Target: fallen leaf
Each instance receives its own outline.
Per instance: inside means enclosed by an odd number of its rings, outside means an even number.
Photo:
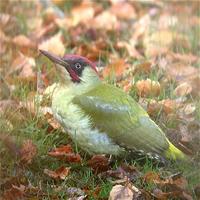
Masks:
[[[108,170],[109,166],[109,159],[103,155],[95,155],[87,162],[88,164],[95,172],[96,173],[102,172]]]
[[[119,49],[123,49],[123,48],[127,50],[129,56],[133,58],[140,59],[143,57],[140,52],[136,49],[135,44],[131,44],[129,40],[129,42],[123,41],[118,41],[116,44],[116,48]]]
[[[22,165],[31,164],[34,157],[36,156],[37,152],[37,148],[35,144],[32,144],[34,143],[30,140],[25,140],[23,143],[23,144],[20,150],[20,162]]]
[[[117,169],[113,170],[112,169],[107,171],[102,174],[103,175],[108,176],[106,177],[111,177],[119,179],[122,179],[126,181],[127,179],[127,178],[131,181],[137,180],[136,179],[140,174],[136,167],[125,164],[120,165]]]
[[[9,190],[5,190],[5,192],[3,194],[3,200],[13,200],[20,199],[24,199],[25,191],[26,186],[25,188],[25,186],[20,184],[19,186],[13,185],[12,186]]]
[[[183,54],[171,52],[169,52],[168,56],[167,54],[167,59],[172,61],[173,62],[178,62],[185,63],[186,65],[190,64],[189,65],[197,62],[199,58],[196,56],[190,53],[191,54]]]
[[[86,198],[87,195],[86,195],[84,191],[79,188],[74,187],[70,187],[66,189],[67,196],[71,198],[76,198],[77,200],[81,200]]]
[[[30,39],[26,36],[24,35],[17,35],[19,36],[15,36],[12,40],[13,43],[18,46],[22,47],[31,48],[29,49],[36,48],[36,44]]]
[[[160,179],[160,175],[157,173],[150,171],[146,173],[143,177],[143,181],[149,183],[153,183],[158,182],[162,179]]]
[[[165,99],[159,102],[162,107],[162,108],[165,113],[165,114],[169,114],[175,112],[178,107],[178,106],[174,100],[169,99]]]
[[[65,52],[65,48],[63,43],[61,39],[61,33],[57,33],[57,34],[46,40],[39,44],[38,48],[42,50],[45,50],[55,54],[59,56],[63,56]]]
[[[180,96],[185,96],[191,93],[192,91],[192,87],[189,83],[185,82],[186,83],[182,83],[176,87],[174,91],[175,95],[179,97]]]
[[[103,77],[106,77],[111,76],[113,75],[117,77],[115,78],[120,78],[122,76],[124,72],[128,67],[128,66],[125,61],[126,60],[121,59],[117,59],[119,60],[116,60],[112,63],[105,67],[103,71]]]
[[[36,80],[36,74],[35,70],[36,66],[35,59],[32,57],[25,56],[24,54],[20,53],[18,57],[13,61],[11,67],[9,71],[9,74],[13,74],[12,75],[16,73],[18,76],[14,79],[26,82],[32,82]]]
[[[68,153],[72,153],[73,150],[72,149],[71,145],[63,145],[59,147],[53,149],[52,151],[48,152],[48,155],[55,157],[60,156],[62,156]]]
[[[92,42],[88,44],[79,44],[81,45],[77,48],[76,52],[78,55],[82,55],[86,57],[92,61],[94,61],[98,60],[100,55],[106,55],[106,52],[104,50],[106,43],[101,39],[95,42]]]
[[[137,92],[140,97],[155,96],[159,96],[161,88],[160,89],[160,85],[158,81],[153,81],[149,79],[145,80],[143,80],[137,81],[135,85],[136,85]]]
[[[142,194],[139,189],[134,186],[133,186],[130,184],[126,186],[120,185],[115,185],[110,192],[109,196],[109,200],[138,200],[141,198]]]
[[[171,196],[172,198],[176,196],[177,196],[177,194],[181,193],[179,192],[164,192],[161,190],[157,188],[155,188],[152,193],[153,193],[153,197],[160,200],[168,200]]]
[[[198,69],[192,66],[187,65],[183,64],[180,62],[176,63],[174,63],[166,66],[166,71],[167,75],[170,80],[176,80],[178,82],[187,82],[190,77],[196,77],[199,73]]]
[[[58,17],[57,13],[55,11],[55,7],[51,6],[49,7],[48,7],[44,10],[43,15],[43,21],[45,25],[48,25],[55,21]]]
[[[115,30],[119,28],[119,23],[116,16],[110,12],[106,10],[106,11],[103,12],[96,16],[91,23],[93,28],[106,30],[108,31]]]
[[[147,62],[142,63],[136,66],[136,72],[149,74],[151,71],[152,67],[152,63],[147,61]]]
[[[186,104],[183,108],[182,111],[183,111],[185,115],[190,115],[194,113],[196,109],[196,107],[194,103],[188,103],[190,104]]]
[[[178,46],[182,48],[190,49],[191,47],[191,45],[187,36],[177,32],[168,30],[160,30],[151,34],[150,35],[147,28],[146,38],[145,36],[144,44],[146,48],[145,54],[149,57],[150,56],[156,56],[161,54],[163,49],[165,53],[170,49],[174,47],[174,45]],[[156,51],[153,50],[155,49]]]
[[[130,91],[131,91],[132,88],[134,83],[133,84],[133,80],[130,80],[128,77],[127,79],[120,81],[119,84],[120,88],[123,88],[124,91],[128,93]]]
[[[54,118],[52,113],[46,112],[44,115],[48,122],[54,131],[55,130],[61,128],[61,126],[59,122]]]
[[[61,167],[57,169],[54,171],[48,169],[44,169],[44,173],[48,175],[50,177],[55,179],[59,179],[63,180],[68,176],[70,171],[70,167],[66,167],[62,166]]]
[[[128,20],[136,18],[137,15],[135,10],[133,6],[128,2],[123,2],[119,1],[118,3],[112,5],[110,9],[111,14],[112,13],[120,19],[123,19]]]
[[[90,20],[93,19],[95,12],[94,8],[91,3],[92,2],[87,1],[87,2],[88,3],[84,2],[80,5],[75,7],[71,10],[72,18],[71,18],[73,26],[75,26],[79,24],[81,22],[86,23]]]
[[[60,147],[58,147],[47,153],[49,154],[47,155],[58,158],[67,162],[73,162],[77,163],[81,162],[81,156],[78,154],[73,153],[71,145],[63,145]]]

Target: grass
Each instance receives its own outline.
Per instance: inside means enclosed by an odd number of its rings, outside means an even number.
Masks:
[[[9,126],[8,125],[6,120],[10,120],[14,112],[12,110],[0,117],[0,122],[2,122],[0,129],[0,133],[8,133],[15,138],[16,144],[20,145],[24,139],[31,139],[37,147],[38,151],[37,155],[32,164],[26,168],[21,169],[16,164],[17,158],[8,152],[7,148],[0,141],[0,170],[0,183],[7,179],[20,174],[22,169],[23,173],[24,179],[22,182],[30,182],[33,186],[40,186],[41,188],[46,194],[42,199],[52,199],[52,195],[58,195],[60,199],[66,199],[65,189],[68,187],[74,187],[83,188],[89,192],[89,199],[106,199],[113,185],[108,179],[98,176],[85,164],[89,156],[76,147],[76,145],[72,143],[70,138],[59,129],[49,133],[48,130],[49,125],[44,118],[36,114],[34,116],[30,113],[26,112],[26,119],[19,119],[16,121],[11,120],[13,127],[9,130],[4,128]],[[130,164],[136,166],[143,173],[151,171],[158,173],[171,174],[182,171],[189,182],[189,188],[193,191],[194,186],[198,184],[200,179],[199,166],[195,164],[187,163],[184,164],[176,163],[168,165],[162,168],[153,164],[148,158],[145,163],[141,164],[140,160],[132,161],[126,161]],[[49,150],[62,144],[66,144],[70,143],[76,151],[80,152],[83,159],[83,164],[68,164],[50,157],[46,154]],[[31,83],[16,82],[14,91],[11,97],[21,101],[26,101],[30,93],[31,92],[36,90],[36,86]],[[64,181],[56,181],[46,176],[43,172],[45,168],[53,170],[63,165],[71,167],[71,172]],[[198,27],[193,27],[195,28],[185,31],[191,43],[191,52],[194,53],[198,52],[198,37],[199,31]],[[162,100],[167,98],[174,99],[174,90],[176,86],[176,82],[171,81],[167,87],[163,88],[157,100]],[[157,68],[150,73],[150,75],[142,74],[137,74],[134,78],[135,81],[149,78],[152,80],[158,81],[162,80],[163,71],[158,71]],[[125,51],[119,52],[113,47],[117,40],[114,33],[110,31],[106,42],[108,45],[106,51],[111,52],[114,54],[126,55]],[[36,60],[38,68],[42,67],[45,62],[44,67],[52,82],[57,79],[52,72],[52,64],[46,59],[40,58]],[[175,120],[171,120],[171,122],[160,119],[160,113],[157,113],[154,120],[167,131],[168,129],[173,128],[177,125]],[[20,25],[20,34],[28,34],[28,28],[26,20],[26,16],[22,14],[17,14],[17,20]],[[198,122],[200,119],[200,103],[192,99],[190,100],[196,104],[195,118]],[[137,180],[135,184],[140,188],[143,187],[150,190],[154,188],[155,184],[142,185],[142,181]],[[179,46],[173,48],[177,52],[186,53],[189,51]],[[80,42],[86,44],[91,42],[86,36],[81,36]],[[130,91],[130,95],[136,100],[139,100],[135,89]],[[122,39],[126,39],[131,33],[127,32],[122,32],[120,36]],[[70,3],[66,3],[63,9],[67,11],[71,10],[72,4]],[[115,75],[106,81],[116,85]],[[122,162],[117,159],[111,168],[116,168]],[[63,30],[66,42],[70,38],[69,34]],[[107,56],[106,56],[100,58],[107,64],[109,60]],[[135,59],[131,59],[132,65],[136,65],[139,63]],[[13,56],[9,54],[5,55],[6,60],[9,60],[8,56]],[[109,6],[105,1],[103,5],[105,8]],[[75,51],[68,47],[68,52]],[[56,190],[58,187],[65,188],[60,190]],[[177,27],[173,27],[173,31],[179,28]],[[0,196],[2,192],[0,189]]]

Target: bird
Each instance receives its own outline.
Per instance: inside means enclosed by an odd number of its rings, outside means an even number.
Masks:
[[[85,57],[79,55],[67,54],[62,57],[56,55],[50,52],[41,49],[40,52],[54,63],[56,67],[56,73],[58,73],[59,79],[57,83],[55,83],[52,92],[52,107],[53,115],[56,119],[70,136],[73,142],[82,149],[92,155],[99,154],[106,154],[116,156],[123,156],[127,152],[141,152],[145,154],[160,156],[169,160],[182,160],[186,159],[186,155],[171,143],[159,126],[150,118],[148,114],[134,99],[121,89],[113,85],[105,83],[100,78],[95,64]]]

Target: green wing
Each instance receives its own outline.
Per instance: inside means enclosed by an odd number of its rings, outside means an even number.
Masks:
[[[149,117],[145,110],[136,102],[129,96],[121,90],[113,86],[105,84],[100,84],[100,85],[86,93],[82,94],[84,95],[77,96],[73,99],[73,103],[77,104],[86,114],[90,116],[93,127],[97,128],[101,131],[107,133],[111,139],[112,138],[114,142],[121,146],[131,149],[142,150],[146,152],[153,152],[161,154],[169,147],[169,144],[166,137],[162,131]]]

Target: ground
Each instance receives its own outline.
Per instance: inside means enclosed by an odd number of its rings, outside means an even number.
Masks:
[[[199,101],[200,69],[200,39],[200,6],[198,1],[161,1],[157,0],[145,1],[83,1],[79,0],[75,1],[54,0],[50,1],[8,1],[2,0],[0,7],[0,54],[1,58],[0,73],[0,175],[0,199],[87,199],[118,199],[124,199],[126,194],[127,199],[198,199],[200,187],[199,157],[200,137],[200,105]],[[70,138],[52,116],[49,99],[43,98],[41,102],[39,99],[47,88],[57,80],[55,68],[51,62],[39,53],[38,49],[46,50],[62,56],[66,53],[79,54],[88,58],[96,64],[100,75],[103,80],[121,88],[132,96],[137,102],[143,106],[150,116],[163,130],[171,142],[188,155],[189,162],[168,162],[162,165],[145,157],[118,158],[99,155],[93,157],[80,149]]]

